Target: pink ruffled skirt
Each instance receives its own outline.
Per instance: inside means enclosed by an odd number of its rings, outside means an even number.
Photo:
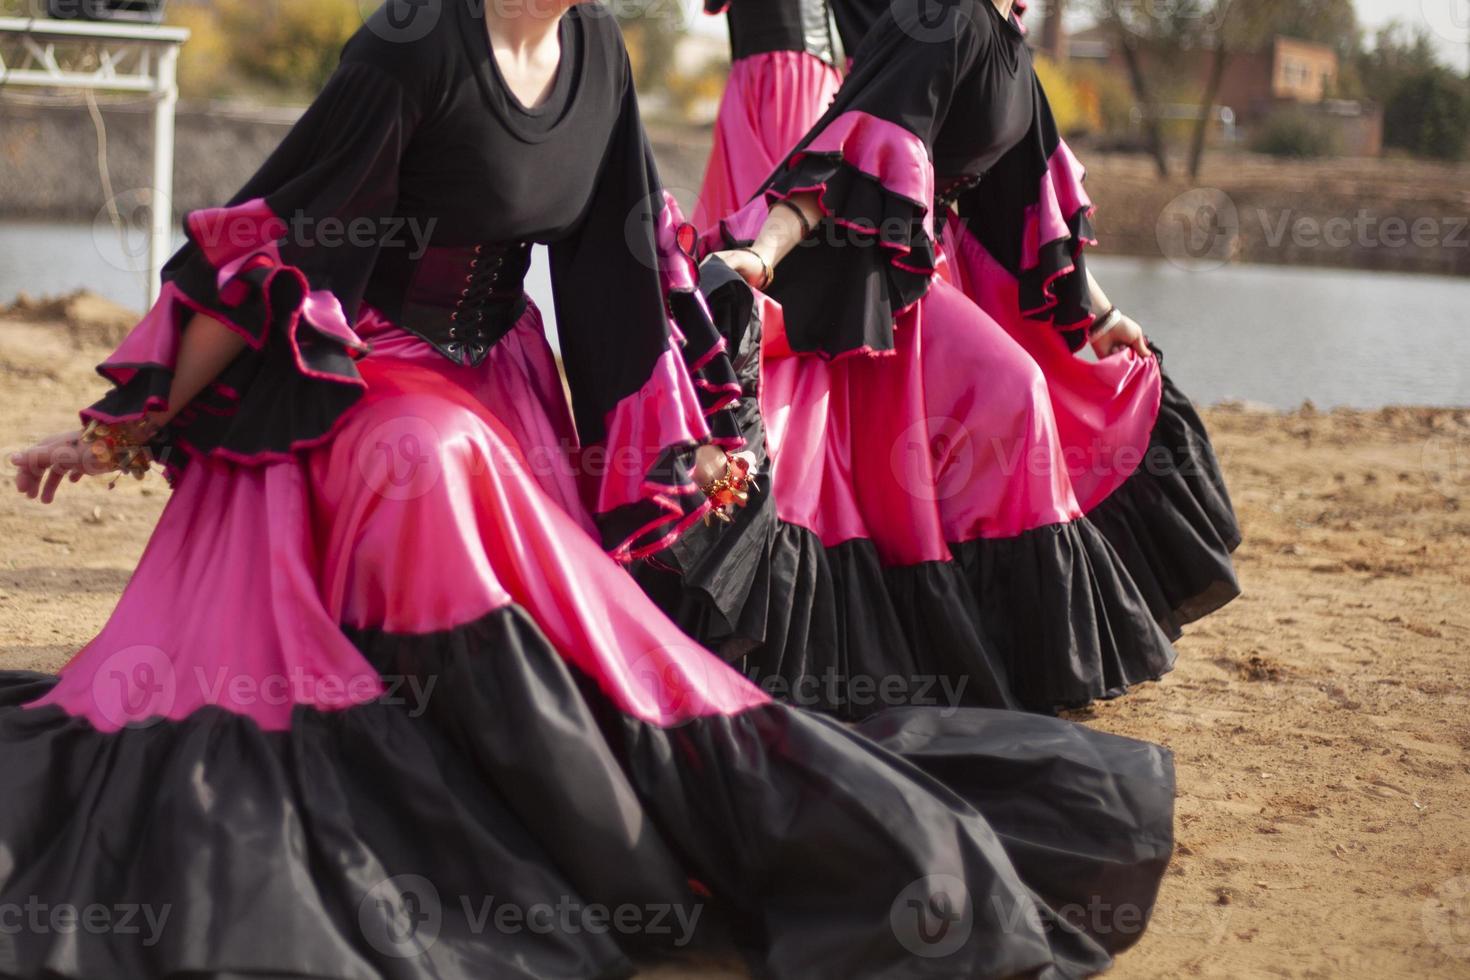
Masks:
[[[722,218],[734,213],[751,197],[826,110],[842,81],[835,68],[813,55],[795,51],[775,51],[739,59],[732,65],[717,117],[711,153],[698,201],[693,211],[693,224],[702,230],[711,228]]]

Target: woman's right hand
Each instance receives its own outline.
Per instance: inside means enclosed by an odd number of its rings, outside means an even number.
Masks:
[[[718,258],[744,279],[751,286],[756,289],[761,289],[769,285],[767,275],[770,265],[762,262],[761,258],[750,250],[742,248],[716,252],[707,257],[706,261],[710,258]]]
[[[10,462],[17,467],[16,484],[18,491],[33,499],[39,497],[42,503],[49,504],[54,500],[57,490],[64,479],[74,484],[84,476],[109,472],[83,442],[81,429],[48,437],[29,449],[10,455]]]

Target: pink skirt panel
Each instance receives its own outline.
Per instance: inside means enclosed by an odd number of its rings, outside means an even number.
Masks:
[[[1124,352],[1099,361],[1072,353],[1057,330],[1047,323],[1027,319],[1020,314],[1017,281],[953,218],[945,231],[944,246],[947,252],[947,275],[1039,366],[1064,454],[1058,462],[1083,512],[1089,512],[1115,491],[1142,464],[1157,419],[1162,391],[1162,377],[1157,359]]]
[[[1033,359],[996,323],[943,278],[938,278],[897,336],[893,357],[828,360],[788,353],[778,317],[767,311],[761,398],[768,429],[778,515],[787,522],[812,530],[829,547],[858,538],[872,540],[885,564],[902,566],[950,559],[949,544],[982,538],[1010,537],[1029,529],[1074,519],[1081,513],[1065,472],[1053,464],[1063,455],[1060,435],[1050,409],[1045,380]]]
[[[733,63],[715,126],[712,152],[692,221],[701,232],[712,229],[720,219],[733,213],[747,202],[826,110],[840,86],[840,76],[831,65],[805,52],[781,51],[749,56]]]
[[[103,631],[63,669],[59,686],[34,706],[54,704],[108,732],[157,718],[180,719],[210,705],[251,718],[267,730],[286,730],[299,705],[329,711],[373,700],[384,692],[382,680],[340,630],[341,625],[413,634],[442,632],[469,623],[513,602],[525,610],[566,658],[598,683],[622,710],[644,721],[667,726],[698,716],[733,713],[768,701],[764,694],[670,623],[589,535],[561,440],[571,426],[536,313],[532,309],[480,369],[461,368],[369,312],[359,325],[375,348],[359,365],[368,388],[328,443],[295,459],[251,468],[199,458],[184,472],[133,578]]]

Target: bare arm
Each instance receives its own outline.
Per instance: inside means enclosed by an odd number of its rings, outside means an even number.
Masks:
[[[137,435],[142,439],[168,423],[234,360],[245,348],[246,342],[240,335],[212,318],[197,313],[184,329],[175,373],[171,383],[168,410],[150,413],[144,421],[137,424]],[[64,478],[76,483],[84,475],[105,471],[81,442],[81,430],[76,430],[47,438],[30,449],[11,455],[10,460],[17,467],[16,488],[28,497],[50,503]]]
[[[1146,358],[1152,356],[1147,340],[1140,325],[1130,317],[1119,313],[1110,327],[1091,335],[1089,339],[1097,357],[1101,359],[1123,351],[1131,349],[1141,357]],[[1087,274],[1092,307],[1102,317],[1115,308],[1090,270]]]
[[[774,206],[749,249],[736,249],[714,253],[748,282],[757,287],[768,285],[767,272],[774,274],[775,267],[807,236],[806,228],[815,228],[822,216],[818,195],[814,192],[805,192],[787,198],[792,206]],[[800,211],[800,218],[793,208]]]

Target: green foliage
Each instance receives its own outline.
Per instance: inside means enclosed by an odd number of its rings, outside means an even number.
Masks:
[[[1334,156],[1339,152],[1338,136],[1328,120],[1317,114],[1300,108],[1285,108],[1276,111],[1260,124],[1252,140],[1252,148],[1258,152],[1281,158],[1312,159]]]
[[[1118,72],[1104,66],[1082,62],[1075,62],[1067,66],[1067,72],[1077,90],[1089,108],[1090,133],[1116,135],[1128,133],[1132,127],[1132,111],[1135,100],[1126,78]]]
[[[1396,23],[1379,31],[1372,48],[1361,53],[1357,60],[1357,69],[1367,98],[1383,103],[1388,101],[1407,80],[1432,71],[1439,65],[1433,38],[1425,28],[1411,31]]]
[[[1464,159],[1470,127],[1470,97],[1464,81],[1442,67],[1435,66],[1404,78],[1385,105],[1385,144],[1420,156],[1452,161]]]
[[[1096,132],[1103,128],[1095,91],[1073,79],[1073,66],[1059,64],[1044,55],[1034,57],[1035,70],[1045,92],[1058,128],[1063,135],[1071,136],[1083,133]]]
[[[662,88],[674,69],[676,47],[685,30],[685,19],[683,7],[679,0],[620,0],[613,6],[626,41],[633,67],[635,84],[641,92]]]
[[[338,64],[342,46],[362,24],[361,13],[354,0],[219,0],[213,5],[222,30],[232,42],[230,61],[243,76],[298,93],[313,93],[321,88]]]

